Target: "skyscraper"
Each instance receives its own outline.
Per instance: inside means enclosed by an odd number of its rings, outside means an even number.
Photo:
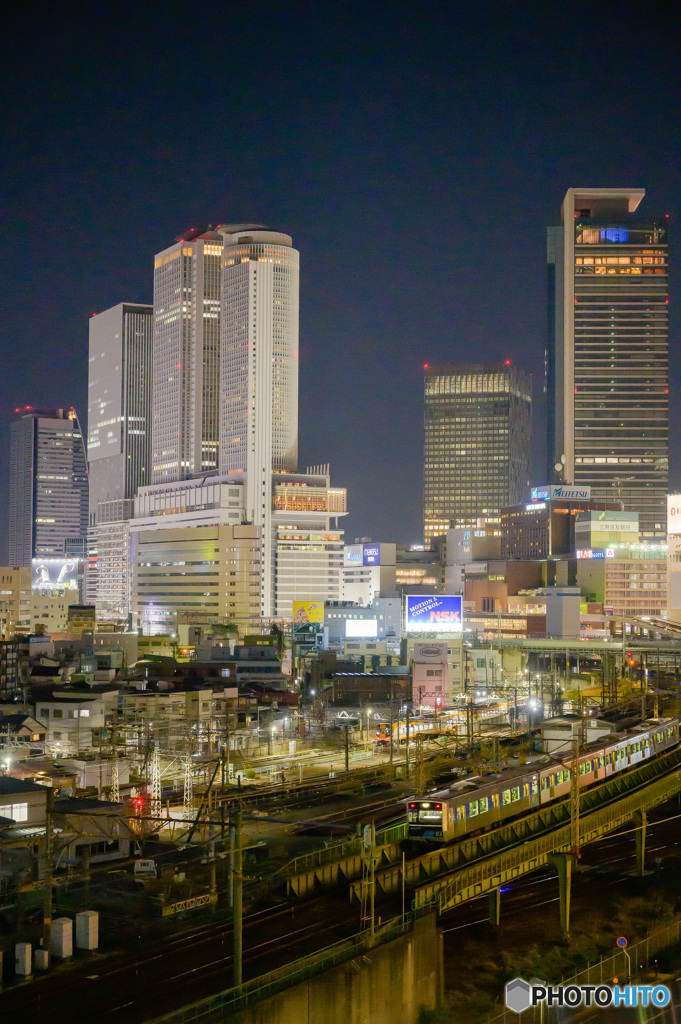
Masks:
[[[272,472],[296,472],[298,454],[298,353],[299,255],[289,235],[246,225],[242,227],[232,225],[221,228],[224,244],[222,278],[222,306],[220,392],[220,474],[245,474],[245,507],[247,520],[262,527],[263,577],[262,614],[272,615],[274,605],[271,574],[267,569],[273,562]]]
[[[507,363],[494,365],[425,366],[424,538],[426,542],[446,533],[450,527],[474,527],[479,516],[498,521],[501,508],[526,498],[529,485],[529,456],[531,441],[531,381],[527,374]]]
[[[96,604],[98,619],[124,623],[129,619],[131,603],[129,519],[133,513],[133,500],[138,487],[149,483],[151,475],[151,415],[153,306],[133,303],[121,303],[91,318],[89,326],[88,435],[90,521],[88,539],[88,566],[85,585],[86,600]]]
[[[17,567],[30,566],[32,558],[57,558],[82,554],[86,538],[88,511],[88,483],[84,441],[76,413],[73,409],[40,410],[27,408],[20,410],[11,426],[10,461],[9,564]]]
[[[645,193],[643,189],[568,189],[563,203],[561,225],[548,228],[549,333],[547,359],[547,379],[549,430],[548,445],[549,479],[590,486],[593,499],[621,499],[626,509],[638,512],[642,533],[663,533],[665,529],[665,498],[668,487],[668,327],[667,219],[641,216],[637,210]]]
[[[218,422],[220,343],[220,283],[222,236],[210,229],[206,232],[192,232],[156,256],[154,264],[154,305],[152,459],[152,483],[172,482],[216,469],[218,461],[219,426]]]
[[[151,481],[151,391],[153,307],[148,305],[121,303],[92,317],[89,324],[88,435],[90,514],[96,516],[98,503],[133,498],[138,487]]]

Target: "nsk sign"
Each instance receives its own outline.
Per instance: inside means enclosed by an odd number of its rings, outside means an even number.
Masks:
[[[462,597],[458,595],[434,596],[407,595],[405,601],[405,630],[409,633],[427,632],[442,633],[457,633],[462,631]]]

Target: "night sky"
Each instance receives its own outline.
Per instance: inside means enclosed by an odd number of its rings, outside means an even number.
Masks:
[[[86,413],[88,318],[121,300],[151,302],[153,256],[189,227],[254,220],[291,234],[301,254],[300,465],[331,462],[332,483],[349,488],[345,536],[420,543],[422,524],[422,366],[426,362],[510,359],[533,373],[535,385],[535,484],[544,478],[543,352],[546,334],[545,225],[556,220],[567,187],[646,187],[641,213],[670,214],[672,246],[672,488],[681,485],[681,463],[674,440],[679,430],[679,318],[673,313],[681,279],[677,248],[681,165],[678,19],[656,5],[605,4],[202,3],[25,5],[3,34],[3,118],[2,373],[0,379],[0,470],[6,493],[8,424],[16,405],[74,405]]]

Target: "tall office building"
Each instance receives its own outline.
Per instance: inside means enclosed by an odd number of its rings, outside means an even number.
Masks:
[[[88,517],[88,483],[84,441],[77,415],[73,409],[40,410],[28,408],[19,410],[11,426],[10,459],[9,560],[11,566],[30,566],[32,558],[64,558],[79,555],[84,550]]]
[[[549,420],[548,456],[550,480],[591,486],[592,498],[622,500],[626,509],[638,512],[641,533],[665,533],[665,498],[668,487],[668,337],[667,219],[641,216],[637,210],[645,193],[643,189],[569,189],[563,202],[561,225],[548,228],[549,334],[547,360],[547,381]]]
[[[98,503],[133,498],[138,487],[150,483],[151,461],[151,407],[153,307],[148,305],[121,303],[89,319],[88,443],[90,514],[96,516]]]
[[[206,232],[192,232],[156,256],[154,266],[154,305],[152,457],[152,483],[177,481],[217,468],[219,435],[220,287],[222,235],[210,230]]]
[[[298,452],[298,351],[299,255],[289,235],[251,226],[222,226],[223,239],[220,398],[220,474],[227,475],[245,474],[245,508],[247,520],[262,528],[263,567],[262,615],[271,616],[275,610],[273,583],[267,567],[273,564],[272,473],[296,472]]]
[[[427,542],[446,533],[450,527],[473,527],[480,516],[492,521],[499,520],[501,508],[521,500],[527,495],[529,484],[529,457],[531,441],[531,380],[527,374],[507,363],[497,365],[425,366],[424,538]]]
[[[88,433],[89,499],[88,563],[85,586],[85,600],[96,605],[98,619],[125,623],[130,617],[131,598],[129,565],[130,561],[128,520],[132,514],[132,501],[138,488],[151,481],[151,414],[153,306],[133,303],[121,303],[91,318],[89,325]]]

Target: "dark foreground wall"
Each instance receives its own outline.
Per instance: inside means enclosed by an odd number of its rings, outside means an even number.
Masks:
[[[435,916],[417,919],[412,932],[371,950],[366,954],[263,1001],[229,1019],[240,1024],[417,1024],[421,1008],[434,1008],[441,1005],[443,997],[443,972],[442,931],[435,926]]]

